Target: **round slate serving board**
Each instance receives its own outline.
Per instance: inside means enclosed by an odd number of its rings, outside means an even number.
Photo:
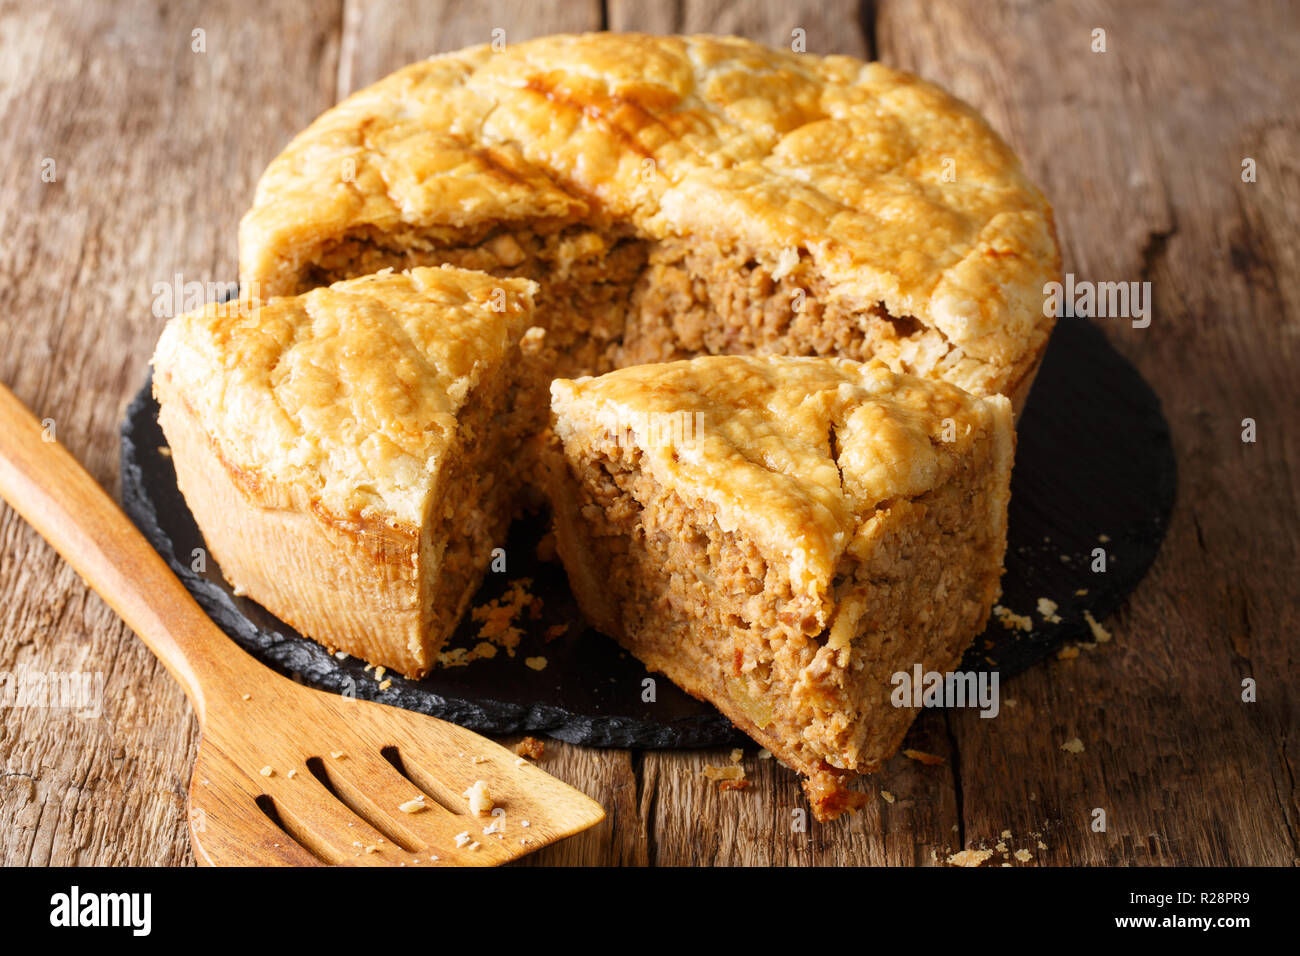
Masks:
[[[419,682],[396,676],[384,691],[360,660],[334,658],[250,600],[235,596],[213,560],[200,572],[192,571],[193,555],[205,544],[180,494],[157,420],[157,408],[148,382],[130,405],[122,428],[122,493],[125,510],[204,608],[233,639],[269,665],[308,684],[438,716],[480,732],[542,732],[579,745],[623,747],[693,747],[726,744],[744,739],[712,706],[689,697],[661,676],[655,679],[655,701],[642,701],[646,670],[608,638],[584,625],[560,565],[537,560],[535,546],[546,528],[540,517],[516,522],[506,545],[507,572],[489,573],[473,604],[478,605],[499,596],[514,579],[529,578],[544,607],[535,621],[523,613],[515,624],[526,631],[513,658],[503,653],[461,667],[438,669]],[[1001,605],[1033,619],[1033,632],[1011,631],[994,619],[965,656],[965,669],[998,669],[1003,679],[1032,665],[1070,640],[1091,640],[1085,611],[1101,622],[1132,591],[1158,553],[1175,496],[1176,468],[1168,429],[1156,395],[1088,320],[1070,316],[1059,321],[1019,427]],[[449,646],[473,647],[478,626],[466,618]],[[1040,596],[1057,602],[1059,623],[1049,623],[1035,610]],[[1106,572],[1091,570],[1097,547],[1105,550]],[[525,658],[540,656],[548,661],[541,672],[525,666]],[[547,641],[544,634],[557,623],[569,626],[562,636]]]

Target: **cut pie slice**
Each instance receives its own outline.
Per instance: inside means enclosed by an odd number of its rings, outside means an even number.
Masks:
[[[520,483],[518,449],[538,425],[539,394],[518,397],[520,389],[536,389],[520,356],[532,315],[534,283],[445,267],[381,273],[320,288],[299,297],[212,305],[170,321],[154,355],[154,388],[181,490],[213,555],[230,583],[311,639],[414,678],[427,672],[470,599],[506,530]]]
[[[1010,403],[1002,395],[980,400],[951,385],[840,359],[720,356],[617,370],[597,378],[555,381],[551,387],[555,437],[545,458],[559,551],[585,615],[645,663],[696,696],[709,700],[744,731],[802,774],[817,817],[832,818],[853,802],[838,779],[875,770],[896,750],[917,710],[890,704],[894,673],[953,670],[986,621],[1000,588],[1015,434]]]

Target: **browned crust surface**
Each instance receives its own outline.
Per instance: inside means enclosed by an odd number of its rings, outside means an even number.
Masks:
[[[322,645],[414,677],[425,675],[462,615],[510,521],[522,475],[519,448],[538,426],[544,409],[536,355],[541,345],[526,332],[534,284],[446,267],[372,276],[340,283],[291,299],[214,305],[171,320],[155,352],[155,391],[182,493],[231,585]]]
[[[480,46],[416,63],[353,95],[310,125],[268,168],[240,228],[241,280],[262,295],[298,293],[314,283],[378,269],[457,260],[466,249],[503,244],[509,254],[511,239],[581,228],[650,244],[711,244],[752,257],[762,272],[779,279],[795,276],[836,323],[823,350],[805,343],[772,351],[887,358],[896,369],[948,380],[978,394],[1004,393],[1025,377],[1053,322],[1042,314],[1043,284],[1058,277],[1060,261],[1050,206],[1024,175],[1011,151],[973,110],[934,86],[880,64],[769,49],[735,37],[549,36],[496,51]],[[924,333],[895,345],[869,327],[874,313],[919,326]],[[583,308],[558,308],[547,321],[563,336],[566,321],[586,325]],[[605,371],[587,356],[565,373]],[[641,361],[681,357],[662,350]],[[599,330],[616,343],[620,328]]]

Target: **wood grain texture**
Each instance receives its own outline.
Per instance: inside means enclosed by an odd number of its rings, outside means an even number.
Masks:
[[[123,511],[9,390],[0,384],[0,497],[35,529],[150,648],[185,692],[200,724],[201,739],[188,791],[192,842],[197,858],[208,865],[445,865],[476,866],[500,864],[580,832],[606,819],[602,806],[495,743],[457,725],[408,710],[309,688],[274,672],[249,655],[236,650]]]
[[[236,269],[235,227],[266,159],[332,101],[341,19],[325,10],[250,2],[207,8],[191,3],[86,4],[72,17],[53,6],[13,2],[0,6],[0,112],[9,143],[0,174],[0,377],[41,418],[54,418],[58,437],[105,487],[116,489],[117,425],[126,396],[141,380],[163,319],[152,314],[153,285],[181,273],[188,280],[226,280]],[[14,706],[0,711],[0,855],[9,864],[180,863],[190,860],[183,796],[196,741],[195,725],[180,690],[133,635],[13,513],[4,508],[0,523],[0,669],[11,674],[103,673],[103,714],[86,720],[59,709]],[[192,51],[195,29],[205,30],[206,53]],[[41,180],[44,159],[54,160],[56,182]],[[284,75],[303,81],[283,86]]]
[[[116,486],[116,427],[122,404],[138,385],[162,320],[151,315],[152,283],[172,277],[224,280],[235,273],[234,227],[260,170],[293,133],[339,96],[417,57],[491,39],[496,26],[512,41],[547,32],[584,29],[733,32],[787,48],[800,27],[810,52],[870,54],[944,84],[980,109],[1011,142],[1056,206],[1067,269],[1083,280],[1152,282],[1156,313],[1148,329],[1109,319],[1105,331],[1162,395],[1178,455],[1181,488],[1169,537],[1149,577],[1108,627],[1115,641],[1008,681],[998,720],[963,712],[924,714],[906,744],[944,758],[933,767],[899,756],[863,787],[877,798],[856,818],[798,830],[794,811],[804,807],[794,776],[746,749],[749,790],[721,793],[700,771],[729,760],[728,751],[634,753],[585,750],[550,741],[543,768],[605,803],[606,822],[529,860],[541,864],[931,864],[964,846],[1031,850],[1031,864],[1294,864],[1300,860],[1300,722],[1297,718],[1300,504],[1298,333],[1300,329],[1300,131],[1295,112],[1300,76],[1293,50],[1300,10],[1287,2],[1188,5],[1172,2],[790,2],[346,3],[337,6],[270,3],[103,5],[66,18],[29,4],[0,4],[0,120],[12,141],[0,165],[0,374],[108,488]],[[0,672],[103,671],[104,715],[86,720],[52,708],[0,709],[0,859],[7,863],[187,863],[184,786],[194,751],[194,725],[178,689],[114,617],[9,511],[0,511]],[[190,52],[193,28],[207,29],[207,54]],[[1244,677],[1258,681],[1258,703],[1240,702]],[[60,181],[42,183],[40,163],[54,157]],[[1258,442],[1240,441],[1245,417],[1258,422]],[[1091,53],[1093,29],[1106,29],[1107,52]],[[1257,182],[1241,181],[1244,158],[1257,161]],[[1094,808],[1107,811],[1107,831],[1090,828]],[[1060,750],[1078,735],[1083,753]]]

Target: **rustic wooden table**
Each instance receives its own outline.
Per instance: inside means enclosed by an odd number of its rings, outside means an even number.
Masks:
[[[534,858],[544,864],[930,864],[961,847],[1029,848],[1033,864],[1295,864],[1300,861],[1298,667],[1300,494],[1300,127],[1300,5],[1281,3],[953,2],[575,0],[558,5],[500,0],[176,3],[39,4],[0,2],[0,126],[8,143],[0,165],[0,375],[107,488],[118,487],[118,426],[126,399],[139,387],[162,322],[151,313],[155,284],[182,277],[223,282],[236,274],[235,228],[262,168],[296,131],[345,94],[420,56],[489,40],[498,27],[511,42],[542,33],[599,29],[735,33],[783,46],[802,28],[808,50],[872,56],[938,81],[981,109],[1014,146],[1056,205],[1067,270],[1092,280],[1152,282],[1156,309],[1148,329],[1113,320],[1105,330],[1162,396],[1176,446],[1181,482],[1171,531],[1153,570],[1122,611],[1106,622],[1116,640],[1078,657],[1044,664],[1007,683],[1000,720],[980,720],[973,711],[924,714],[911,744],[946,758],[936,767],[897,758],[865,787],[878,798],[851,820],[792,830],[792,810],[803,805],[795,775],[748,754],[751,790],[721,793],[699,773],[726,753],[596,751],[549,742],[543,766],[605,803],[607,823]],[[0,505],[0,669],[10,681],[35,674],[103,673],[103,711],[96,719],[43,707],[0,706],[0,859],[7,864],[191,864],[184,795],[198,732],[182,693],[142,645],[23,522]],[[1257,703],[1241,701],[1245,677],[1257,681]],[[1257,441],[1242,442],[1243,418],[1257,422]],[[1096,807],[1108,816],[1104,833],[1092,828]],[[1060,749],[1073,736],[1086,747],[1077,755]]]

